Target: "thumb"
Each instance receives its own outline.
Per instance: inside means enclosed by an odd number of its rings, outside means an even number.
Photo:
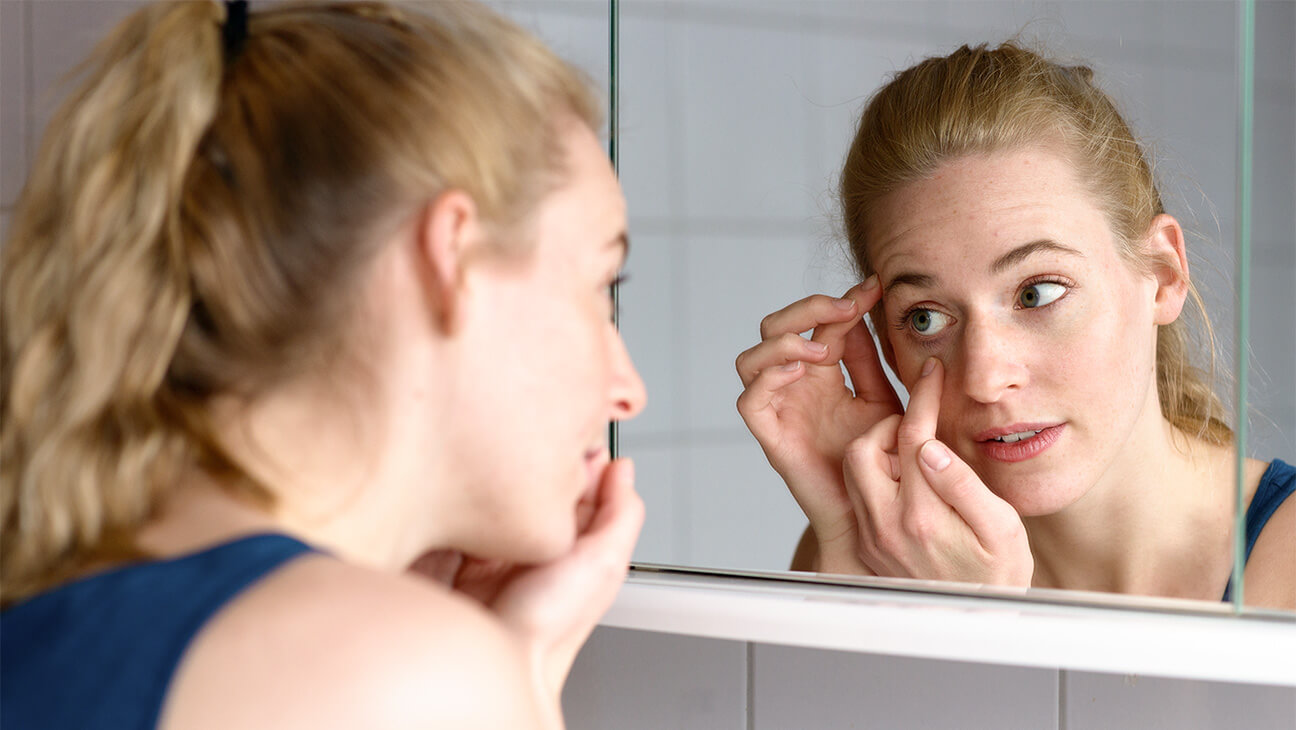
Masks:
[[[634,463],[628,458],[619,458],[610,462],[605,468],[598,491],[596,511],[578,542],[611,550],[614,555],[623,556],[627,561],[635,543],[644,520],[644,504],[634,488]]]
[[[1020,524],[1020,518],[1010,505],[992,492],[968,464],[961,459],[947,446],[937,439],[929,439],[920,446],[918,460],[924,477],[934,493],[960,515],[978,537],[984,546],[993,540],[988,539],[1003,532],[1005,525]]]

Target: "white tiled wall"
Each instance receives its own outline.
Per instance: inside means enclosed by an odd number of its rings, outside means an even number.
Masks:
[[[653,729],[742,730],[746,729],[747,674],[747,644],[740,642],[614,629],[599,629],[584,646],[563,693],[564,712],[570,730],[646,730]]]
[[[1240,685],[1217,682],[1178,680],[1142,676],[1065,672],[1063,677],[1064,699],[1060,727],[1075,730],[1083,728],[1168,728],[1184,729],[1245,728],[1252,730],[1260,728],[1285,729],[1296,727],[1296,689]]]
[[[710,730],[831,730],[850,728],[957,728],[961,730],[1209,730],[1290,730],[1296,726],[1296,688],[1273,687],[905,658],[697,638],[623,629],[599,628],[578,657],[563,697],[570,730],[657,730],[663,728]]]

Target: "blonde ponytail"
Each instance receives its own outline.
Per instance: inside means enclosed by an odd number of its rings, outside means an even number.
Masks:
[[[205,1],[159,3],[131,15],[87,60],[80,82],[52,122],[14,215],[0,266],[0,526],[0,585],[6,605],[46,589],[96,564],[138,555],[132,537],[181,478],[200,470],[223,486],[271,505],[274,491],[254,480],[223,450],[211,405],[220,396],[245,404],[287,378],[329,367],[351,348],[365,266],[391,229],[446,187],[467,191],[499,233],[499,250],[526,248],[525,220],[541,198],[565,177],[562,125],[574,118],[596,130],[601,120],[587,80],[527,33],[478,4],[445,1],[408,11],[373,2],[273,4],[251,14],[244,49],[229,63],[222,58],[223,5]]]
[[[106,39],[83,67],[85,77],[54,118],[14,216],[3,271],[4,366],[0,384],[4,421],[0,436],[0,512],[4,524],[2,569],[6,601],[40,588],[39,567],[100,543],[106,535],[143,520],[153,502],[149,488],[184,458],[184,442],[158,411],[155,400],[188,315],[190,299],[177,204],[193,153],[215,112],[222,70],[219,30],[222,9],[213,3],[191,2],[145,8]]]

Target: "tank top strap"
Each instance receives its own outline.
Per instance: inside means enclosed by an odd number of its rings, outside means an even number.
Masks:
[[[1274,458],[1264,473],[1248,507],[1245,522],[1245,550],[1244,565],[1248,562],[1254,547],[1264,527],[1281,504],[1296,491],[1296,467]],[[1232,575],[1223,597],[1226,602],[1231,600]]]
[[[315,549],[296,539],[282,534],[261,534],[236,539],[198,552],[169,559],[118,567],[65,585],[13,606],[0,615],[3,649],[0,653],[0,727],[155,728],[173,674],[194,636],[212,616],[238,594],[291,559]]]

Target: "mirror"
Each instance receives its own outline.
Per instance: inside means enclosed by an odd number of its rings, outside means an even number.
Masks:
[[[1018,38],[1045,46],[1054,57],[1088,62],[1150,151],[1167,205],[1188,230],[1193,279],[1202,288],[1218,340],[1219,368],[1235,374],[1238,349],[1247,352],[1248,453],[1296,461],[1296,248],[1292,239],[1296,176],[1296,78],[1296,5],[1284,2],[1256,3],[1254,53],[1241,47],[1240,20],[1248,3],[1154,1],[1119,3],[971,1],[750,2],[739,0],[494,0],[488,3],[530,29],[619,98],[618,161],[631,215],[630,284],[620,292],[620,325],[651,394],[645,413],[619,429],[620,452],[634,458],[649,514],[635,557],[638,562],[720,570],[785,571],[806,520],[733,407],[741,386],[732,364],[737,353],[756,343],[760,317],[810,293],[841,294],[855,279],[836,228],[835,178],[863,102],[892,74],[923,58],[968,43]],[[52,86],[109,26],[139,4],[139,0],[44,2],[0,2],[0,122],[0,230],[49,113]],[[1239,57],[1254,59],[1252,191],[1249,206],[1239,206]],[[609,24],[619,22],[619,73],[611,75]],[[1249,249],[1238,251],[1239,209],[1251,211]],[[1249,314],[1250,341],[1237,346],[1238,314]],[[1237,393],[1230,377],[1216,387],[1231,408]]]
[[[625,0],[619,3],[619,168],[628,200],[634,251],[620,298],[620,326],[650,392],[646,411],[619,429],[619,452],[634,458],[649,516],[635,558],[646,563],[724,570],[785,571],[807,520],[734,407],[743,386],[733,368],[736,355],[759,342],[758,325],[764,316],[812,293],[839,295],[858,281],[837,230],[835,182],[863,103],[894,74],[928,56],[946,54],[964,43],[997,42],[1014,37],[1060,60],[1092,66],[1098,85],[1113,98],[1151,159],[1166,208],[1184,225],[1193,282],[1201,292],[1215,332],[1218,377],[1213,387],[1236,424],[1237,387],[1251,383],[1250,442],[1240,449],[1261,459],[1296,457],[1292,338],[1292,262],[1293,26],[1290,3],[1260,3],[1256,10],[1254,204],[1240,207],[1239,108],[1241,77],[1243,3],[1157,1],[1125,3],[1023,2],[744,2],[713,0],[673,3]],[[1253,214],[1249,272],[1256,272],[1249,327],[1267,337],[1242,346],[1250,361],[1247,377],[1236,377],[1239,322],[1235,296],[1247,302],[1237,268],[1248,252],[1239,249],[1240,209]]]

